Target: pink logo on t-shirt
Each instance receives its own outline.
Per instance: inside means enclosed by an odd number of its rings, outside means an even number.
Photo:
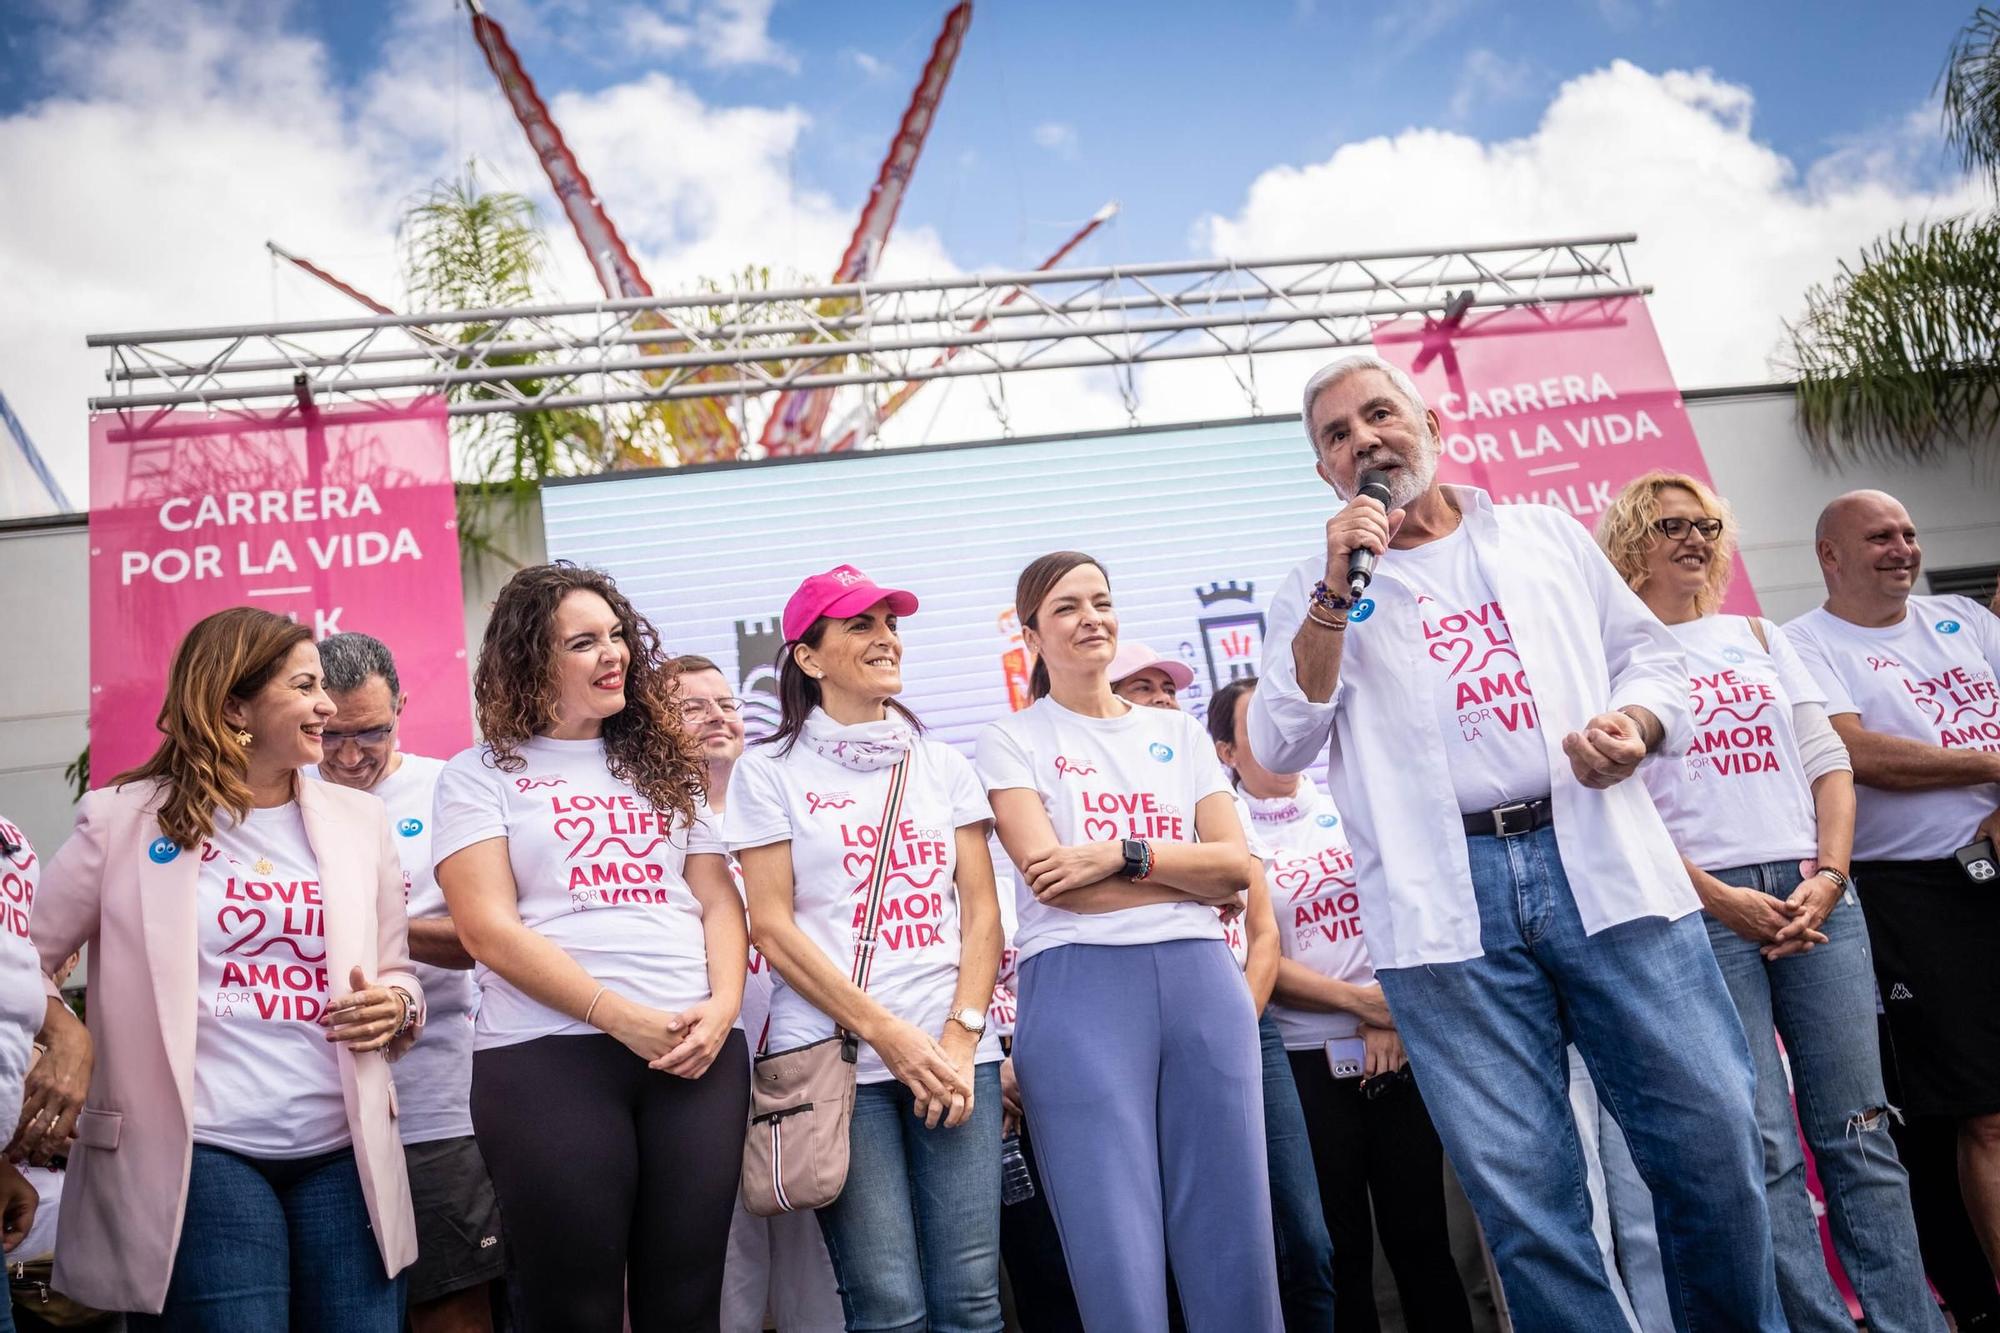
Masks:
[[[1940,747],[1952,748],[2000,749],[2000,688],[1991,672],[1976,673],[1963,666],[1954,666],[1936,676],[1919,681],[1903,681],[1917,708],[1937,730]]]
[[[1699,778],[1708,770],[1721,777],[1781,771],[1774,726],[1761,718],[1776,705],[1776,694],[1767,683],[1746,679],[1734,668],[1711,674],[1695,674],[1691,679],[1690,702],[1696,733],[1687,750],[1685,762],[1690,777]]]
[[[850,793],[844,792],[819,793],[808,791],[806,795],[809,814],[815,814],[828,809],[844,809],[854,805],[855,799]]]
[[[1448,687],[1454,691],[1454,708],[1464,740],[1479,740],[1482,724],[1490,721],[1511,732],[1537,729],[1538,717],[1531,689],[1511,637],[1511,630],[1498,600],[1493,600],[1434,619],[1427,611],[1420,611],[1429,657],[1446,668]],[[1420,606],[1436,604],[1434,599],[1422,593],[1416,598]]]
[[[1872,670],[1877,672],[1887,669],[1894,669],[1899,670],[1903,669],[1900,662],[1893,658],[1879,657],[1870,655],[1865,659]]]
[[[232,876],[225,881],[223,906],[217,912],[216,925],[223,937],[221,975],[212,1013],[219,1018],[252,1018],[262,1021],[316,1021],[324,1011],[328,991],[323,902],[318,881],[242,880]]]
[[[1070,775],[1083,776],[1095,775],[1097,769],[1093,766],[1080,764],[1059,754],[1054,761],[1054,768],[1059,778]]]
[[[649,857],[671,841],[671,815],[654,810],[649,803],[632,794],[606,795],[579,794],[550,797],[551,835],[568,846],[564,858],[572,863],[567,887],[572,910],[632,905],[668,904],[667,869]]]
[[[560,776],[542,776],[540,777],[520,777],[513,780],[518,792],[523,793],[539,788],[566,785],[566,780]]]
[[[1188,841],[1185,820],[1178,809],[1160,801],[1153,792],[1084,791],[1081,797],[1085,838],[1092,841],[1107,841],[1127,838]]]

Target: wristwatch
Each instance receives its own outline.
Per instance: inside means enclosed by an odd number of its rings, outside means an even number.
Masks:
[[[983,1035],[986,1027],[986,1016],[983,1011],[969,1006],[954,1011],[947,1016],[947,1022],[956,1024],[976,1037]]]

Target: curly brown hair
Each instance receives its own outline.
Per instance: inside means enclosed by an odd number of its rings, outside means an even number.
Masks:
[[[473,683],[479,727],[499,769],[513,773],[525,765],[517,747],[554,726],[556,700],[554,615],[559,604],[572,592],[589,592],[603,598],[620,625],[631,658],[625,671],[625,707],[601,723],[609,772],[632,787],[658,811],[692,822],[698,803],[706,799],[706,765],[681,726],[678,677],[663,654],[655,627],[637,613],[608,575],[564,560],[520,569],[498,593],[484,636]]]
[[[228,699],[246,702],[258,695],[297,645],[311,642],[311,631],[290,619],[257,608],[237,607],[210,614],[190,628],[176,649],[156,723],[163,739],[147,761],[111,779],[114,788],[145,781],[157,781],[164,794],[156,816],[161,832],[184,850],[191,850],[213,834],[217,810],[227,810],[240,822],[253,805],[245,749],[222,714]]]

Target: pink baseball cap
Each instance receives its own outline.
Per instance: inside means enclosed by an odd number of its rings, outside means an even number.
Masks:
[[[1121,640],[1119,648],[1108,670],[1108,678],[1114,686],[1142,670],[1154,667],[1166,674],[1177,691],[1187,689],[1194,680],[1194,671],[1182,661],[1162,657],[1144,643],[1133,640]]]
[[[787,642],[796,641],[822,616],[845,617],[857,614],[886,600],[892,613],[900,617],[916,613],[919,603],[915,595],[905,590],[882,588],[853,566],[843,564],[823,573],[813,575],[805,579],[787,602],[782,615],[782,631]]]

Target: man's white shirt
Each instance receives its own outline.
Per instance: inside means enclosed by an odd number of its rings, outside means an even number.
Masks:
[[[1353,841],[1365,936],[1377,968],[1449,963],[1482,956],[1479,920],[1447,744],[1429,685],[1420,613],[1414,592],[1397,576],[1398,551],[1382,558],[1367,596],[1349,615],[1338,686],[1325,704],[1308,701],[1298,683],[1291,655],[1313,585],[1325,572],[1323,554],[1308,559],[1290,573],[1267,618],[1261,679],[1248,716],[1249,742],[1261,763],[1279,773],[1310,767],[1330,740],[1327,781]],[[1632,778],[1600,792],[1576,781],[1561,740],[1598,714],[1636,705],[1653,713],[1666,732],[1656,755],[1678,755],[1690,740],[1689,679],[1680,644],[1622,581],[1580,524],[1561,510],[1536,504],[1495,505],[1482,489],[1452,486],[1482,575],[1504,609],[1520,667],[1533,687],[1562,864],[1587,933],[1645,917],[1676,919],[1700,908],[1685,868],[1643,784]]]

